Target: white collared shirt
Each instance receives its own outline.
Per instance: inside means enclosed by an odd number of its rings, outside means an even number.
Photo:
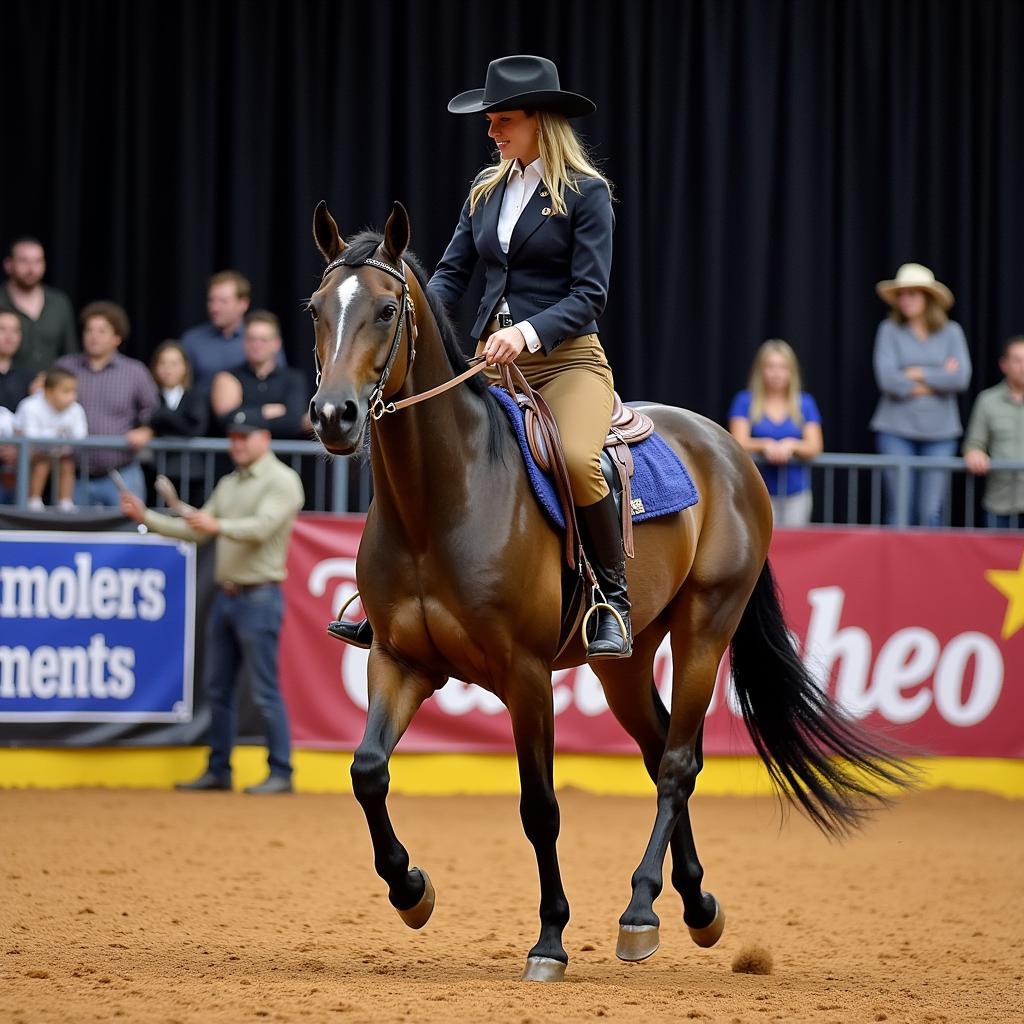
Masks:
[[[499,245],[503,253],[508,254],[512,233],[521,214],[542,181],[544,168],[542,159],[539,157],[524,168],[517,160],[509,174],[498,218],[497,233]],[[514,325],[523,333],[529,352],[541,351],[542,344],[535,330],[527,319]],[[503,296],[496,312],[506,314],[510,312],[507,301]]]
[[[177,410],[184,393],[183,385],[179,385],[171,388],[162,388],[161,390],[165,403],[170,410]]]

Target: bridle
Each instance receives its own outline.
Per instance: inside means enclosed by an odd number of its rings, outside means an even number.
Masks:
[[[418,334],[414,305],[410,297],[404,261],[400,270],[389,264],[373,257],[368,257],[358,262],[348,262],[344,255],[328,263],[322,275],[321,285],[330,273],[342,266],[354,267],[371,266],[384,272],[402,284],[401,306],[394,335],[388,357],[380,378],[371,393],[369,401],[369,413],[376,422],[387,413],[396,412],[399,406],[385,401],[385,389],[401,346],[405,324],[408,317],[408,355],[406,369],[407,376],[415,360],[415,345]],[[322,370],[316,344],[314,344],[314,359],[316,371],[316,386],[320,385]],[[394,391],[401,388],[401,384]]]
[[[323,273],[321,284],[331,272],[342,266],[355,268],[368,265],[384,272],[402,284],[402,305],[388,358],[381,376],[370,395],[369,404],[369,414],[374,421],[378,421],[386,414],[391,414],[439,395],[486,369],[487,365],[482,356],[468,359],[469,368],[448,381],[423,393],[393,402],[385,400],[385,389],[392,369],[400,349],[406,318],[408,318],[408,356],[405,373],[407,377],[415,359],[415,344],[418,337],[415,308],[410,295],[405,263],[401,260],[402,270],[373,257],[350,263],[343,255],[328,263]],[[320,385],[322,370],[316,345],[314,343],[314,360],[316,371],[316,387]],[[395,395],[405,382],[405,377],[391,393]]]

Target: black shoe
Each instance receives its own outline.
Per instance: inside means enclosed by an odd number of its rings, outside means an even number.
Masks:
[[[174,785],[175,790],[190,791],[230,791],[232,786],[230,777],[219,776],[207,770],[196,779],[188,782],[179,782]]]
[[[598,502],[588,506],[576,506],[585,551],[597,578],[598,585],[606,603],[616,610],[625,628],[625,633],[614,615],[604,608],[598,610],[588,624],[587,659],[616,658],[630,657],[632,650],[632,636],[620,518],[612,495],[608,494]]]
[[[328,624],[327,629],[329,634],[342,641],[362,649],[370,649],[373,638],[373,629],[366,618],[357,622],[334,620]]]
[[[243,793],[253,795],[293,793],[293,786],[291,780],[281,775],[271,774],[261,783],[243,788]]]

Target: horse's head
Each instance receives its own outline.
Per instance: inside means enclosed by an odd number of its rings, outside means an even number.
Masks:
[[[378,413],[383,403],[400,389],[411,364],[415,332],[412,294],[402,258],[410,238],[409,218],[402,204],[395,202],[380,244],[370,257],[345,261],[348,248],[323,200],[316,207],[313,226],[315,240],[327,264],[321,283],[307,305],[314,322],[316,359],[318,371],[317,388],[308,408],[313,428],[324,447],[333,454],[350,455],[361,442],[368,413]]]

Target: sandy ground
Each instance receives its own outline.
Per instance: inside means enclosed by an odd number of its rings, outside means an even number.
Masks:
[[[372,866],[369,842],[358,805],[348,796],[246,797],[242,795],[80,790],[0,792],[0,1021],[38,1022],[113,1020],[156,1022],[339,1021],[615,1021],[1014,1022],[1024,1019],[1024,803],[948,790],[912,796],[845,845],[830,844],[795,816],[781,830],[770,799],[696,798],[693,816],[707,881],[728,912],[726,933],[717,948],[701,951],[689,941],[674,892],[661,896],[662,948],[650,961],[629,966],[614,958],[616,922],[652,822],[653,800],[562,794],[561,862],[574,917],[565,935],[571,964],[564,984],[531,986],[517,980],[537,931],[535,866],[512,798],[392,798],[392,816],[414,859],[430,872],[439,897],[435,914],[423,932],[407,931],[390,908]],[[734,973],[730,965],[740,951],[756,942],[771,952],[775,970],[768,977]]]

